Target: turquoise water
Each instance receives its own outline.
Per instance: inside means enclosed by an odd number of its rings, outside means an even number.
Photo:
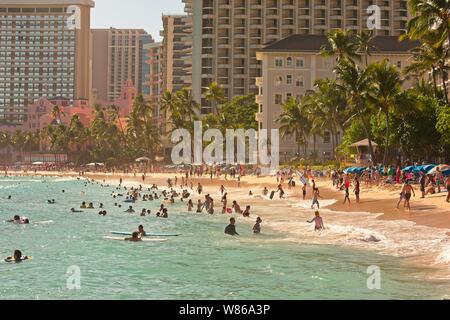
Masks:
[[[0,257],[11,256],[13,249],[20,249],[24,254],[33,256],[33,260],[19,264],[0,263],[0,299],[373,299],[440,299],[450,291],[448,283],[419,280],[425,276],[426,271],[410,267],[401,259],[383,256],[372,253],[329,246],[307,246],[284,241],[282,236],[264,228],[264,235],[252,236],[251,226],[238,219],[239,238],[227,237],[223,233],[228,217],[220,215],[211,216],[184,212],[185,206],[175,205],[169,208],[169,219],[126,214],[113,205],[120,200],[109,196],[116,187],[103,187],[74,180],[53,178],[1,178],[0,182]],[[181,237],[174,237],[163,243],[130,243],[103,239],[112,230],[133,231],[142,223],[148,232],[181,233]],[[381,290],[369,290],[366,285],[367,275],[366,270],[371,264],[381,267]],[[105,204],[108,215],[100,218],[96,209],[75,214],[68,213],[71,207],[78,207],[82,201]],[[79,266],[81,273],[80,290],[67,290],[68,266]],[[53,220],[50,224],[15,225],[3,222],[16,214],[25,215],[33,222]],[[136,212],[144,208],[155,210],[161,201],[135,203]],[[56,205],[47,205],[47,199],[56,199]],[[5,200],[9,194],[13,200]]]

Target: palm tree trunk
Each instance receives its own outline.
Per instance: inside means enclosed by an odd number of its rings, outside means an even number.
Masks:
[[[436,70],[433,66],[432,71],[432,76],[433,84],[434,94],[437,99],[438,94],[437,85],[436,74]]]
[[[445,75],[447,74],[442,70],[441,72],[442,74],[442,82],[444,91],[444,95],[447,106],[449,104],[448,95],[447,89],[446,80],[444,76]]]
[[[388,155],[389,144],[390,126],[390,119],[389,112],[387,109],[385,116],[386,114],[386,132],[385,143],[385,147],[383,161],[383,165],[386,165],[386,163]]]

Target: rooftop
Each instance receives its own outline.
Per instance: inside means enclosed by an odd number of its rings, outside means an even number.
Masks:
[[[327,37],[324,35],[309,35],[297,34],[285,38],[270,44],[269,44],[260,50],[262,52],[319,52],[322,46],[327,45]],[[420,43],[419,41],[399,41],[398,36],[377,36],[372,40],[372,45],[378,49],[373,51],[377,51],[387,53],[405,53],[417,47]]]

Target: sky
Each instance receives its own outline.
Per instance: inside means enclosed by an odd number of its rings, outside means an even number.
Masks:
[[[166,13],[184,13],[184,5],[181,0],[95,0],[95,7],[91,13],[91,28],[107,28],[111,27],[120,28],[132,28],[143,29],[152,35],[155,40],[160,40],[159,32],[162,28],[161,14]]]

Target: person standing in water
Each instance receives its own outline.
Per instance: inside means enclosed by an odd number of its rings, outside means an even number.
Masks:
[[[311,208],[312,210],[314,207],[314,205],[317,205],[317,208],[320,209],[320,205],[318,199],[319,198],[321,198],[319,191],[318,187],[317,189],[316,187],[313,191],[313,196]]]
[[[230,223],[225,229],[225,234],[233,236],[238,235],[239,235],[236,230],[235,223],[236,223],[235,218],[230,218]]]
[[[254,226],[253,227],[253,233],[256,234],[260,234],[261,232],[261,226],[262,220],[259,216],[256,220],[256,222]]]
[[[315,217],[311,220],[310,220],[306,222],[311,223],[315,222],[315,231],[321,231],[325,229],[323,222],[322,216],[321,218],[320,215],[319,211],[316,211],[315,213]]]

